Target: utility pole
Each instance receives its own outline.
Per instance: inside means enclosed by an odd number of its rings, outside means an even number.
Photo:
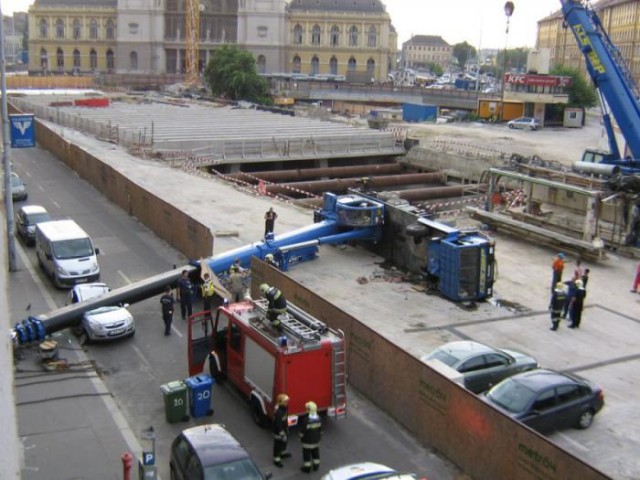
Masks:
[[[1,6],[0,4],[0,70],[1,92],[2,133],[3,143],[2,161],[4,176],[4,199],[5,213],[7,221],[7,240],[8,260],[9,272],[17,271],[16,262],[14,227],[13,201],[11,190],[10,141],[8,109],[7,102],[6,80],[5,57],[5,45],[4,24]]]

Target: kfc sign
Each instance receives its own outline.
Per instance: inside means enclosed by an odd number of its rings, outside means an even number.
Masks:
[[[566,77],[546,75],[520,74],[506,73],[504,76],[505,83],[517,85],[537,86],[544,87],[567,87],[571,85],[571,77]]]

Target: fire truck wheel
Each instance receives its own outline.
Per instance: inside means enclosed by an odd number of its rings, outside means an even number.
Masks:
[[[262,428],[266,428],[268,424],[268,419],[264,413],[260,404],[258,400],[252,397],[251,404],[252,414],[254,421],[258,426]]]

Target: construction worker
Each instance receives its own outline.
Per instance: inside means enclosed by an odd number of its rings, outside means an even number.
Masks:
[[[236,265],[232,265],[230,268],[229,283],[229,287],[233,302],[239,302],[243,300],[245,291],[244,280],[245,276],[241,273]]]
[[[204,281],[201,287],[201,292],[203,300],[203,311],[211,311],[212,300],[215,293],[215,289],[211,277],[209,273],[205,273],[203,276]]]
[[[309,473],[313,470],[315,471],[319,469],[320,462],[319,449],[319,444],[321,437],[321,432],[322,426],[321,419],[317,412],[317,405],[312,401],[305,403],[306,414],[300,417],[299,424],[299,434],[302,446],[303,464],[301,471],[305,473]]]
[[[277,396],[276,405],[274,416],[273,425],[274,440],[273,449],[273,463],[278,467],[283,467],[282,459],[290,457],[292,455],[287,451],[288,435],[288,405],[289,397],[283,393]]]
[[[260,285],[260,290],[263,296],[268,300],[267,316],[273,327],[279,328],[280,324],[279,315],[286,312],[287,304],[287,300],[279,289],[275,287],[270,287],[268,284],[264,283]]]
[[[273,209],[271,206],[264,216],[265,224],[265,228],[264,237],[266,237],[268,233],[273,233],[275,224],[275,220],[277,219],[278,215]]]

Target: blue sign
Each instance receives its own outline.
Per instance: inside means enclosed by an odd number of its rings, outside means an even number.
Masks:
[[[143,452],[142,458],[144,467],[145,466],[155,465],[155,456],[154,452]]]
[[[35,122],[33,114],[14,114],[9,115],[10,121],[10,128],[11,148],[24,148],[35,147]]]

